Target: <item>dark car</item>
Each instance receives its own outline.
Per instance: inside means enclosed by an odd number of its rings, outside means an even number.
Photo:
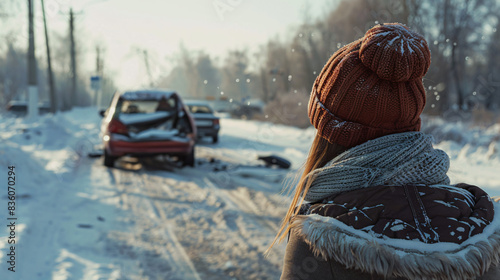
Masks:
[[[236,118],[247,119],[252,119],[256,115],[262,115],[264,111],[265,103],[258,99],[253,99],[251,100],[247,100],[242,103],[240,103],[233,108],[231,112],[232,117]]]
[[[101,133],[104,145],[104,165],[111,167],[118,158],[125,155],[136,156],[144,156],[162,155],[176,156],[185,165],[194,166],[195,162],[194,155],[194,149],[196,137],[196,129],[193,118],[187,110],[178,94],[173,91],[151,90],[139,90],[135,91],[116,92],[108,109],[99,113],[104,117],[101,126]]]
[[[219,117],[215,116],[213,110],[207,101],[187,100],[185,103],[194,117],[197,130],[197,134],[199,138],[204,137],[211,137],[214,144],[218,142],[218,135],[220,127]]]

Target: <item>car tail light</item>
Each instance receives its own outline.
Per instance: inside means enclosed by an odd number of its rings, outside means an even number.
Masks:
[[[112,119],[109,124],[108,127],[108,129],[110,133],[123,134],[127,135],[128,133],[128,129],[123,123],[116,119]]]
[[[219,125],[219,119],[214,119],[213,121],[213,125]]]

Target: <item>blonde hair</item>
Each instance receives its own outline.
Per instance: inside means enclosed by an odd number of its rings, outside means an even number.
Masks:
[[[297,174],[298,182],[296,185],[294,196],[277,234],[270,246],[266,251],[266,255],[276,243],[281,243],[287,236],[291,228],[291,219],[298,214],[300,207],[296,207],[304,202],[304,196],[308,191],[314,179],[306,176],[312,171],[323,166],[338,155],[347,150],[347,148],[337,144],[329,142],[318,134],[316,134],[308,155],[306,160],[301,170],[299,170]],[[297,180],[293,180],[288,186],[288,194],[292,191]]]

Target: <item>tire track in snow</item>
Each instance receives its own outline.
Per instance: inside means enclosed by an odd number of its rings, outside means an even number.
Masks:
[[[268,228],[272,231],[277,233],[278,227],[272,223],[268,220],[261,217],[262,213],[258,208],[252,201],[252,200],[247,197],[243,197],[233,193],[222,190],[216,187],[216,185],[208,178],[204,178],[204,180],[207,184],[208,187],[216,193],[218,193],[223,200],[234,207],[233,209],[237,209],[253,213],[256,220],[261,224]]]
[[[154,238],[161,238],[161,245],[155,248],[165,260],[171,268],[170,272],[174,274],[172,279],[202,280],[201,279],[191,260],[176,236],[169,222],[158,201],[154,201],[154,197],[159,197],[164,194],[168,197],[174,197],[167,188],[160,188],[153,184],[147,184],[147,174],[142,174],[142,172],[134,172],[119,170],[113,170],[112,172],[117,188],[122,188],[123,190],[120,201],[124,203],[125,208],[129,207],[137,217],[141,218],[148,217],[148,222],[152,224],[148,229],[139,229],[143,232],[139,236],[146,238],[146,241],[154,240]],[[143,262],[149,262],[149,256],[142,256]],[[149,237],[144,237],[144,235],[151,234],[152,231],[157,235]],[[154,196],[147,196],[152,193]]]
[[[137,215],[135,229],[140,232],[130,239],[137,243],[131,247],[138,248],[155,246],[155,250],[161,257],[162,261],[172,265],[171,272],[177,276],[182,273],[173,267],[181,267],[184,272],[182,279],[261,279],[273,279],[279,277],[282,251],[266,258],[262,255],[276,232],[276,226],[270,218],[267,209],[252,199],[254,191],[255,182],[236,182],[231,178],[228,185],[219,185],[217,178],[213,178],[214,172],[201,168],[189,168],[164,171],[160,169],[139,169],[139,171],[113,170],[118,189],[122,189],[121,200],[124,208]],[[138,260],[147,261],[148,256],[141,252]],[[162,239],[162,248],[158,248],[158,239]],[[146,230],[139,228],[144,224],[148,225]],[[179,279],[175,276],[166,279]],[[254,269],[259,266],[259,273]],[[148,275],[161,275],[157,273]]]
[[[206,185],[213,194],[214,194],[221,199],[225,203],[228,210],[239,210],[240,208],[233,200],[229,194],[223,190],[220,189],[216,187],[216,185],[206,176],[199,180],[203,183],[197,185],[203,186],[201,185]]]
[[[256,205],[252,202],[250,198],[246,197],[242,197],[238,195],[221,188],[217,187],[216,183],[212,181],[209,175],[211,173],[191,169],[188,173],[194,173],[189,176],[194,177],[197,182],[199,186],[206,186],[213,194],[221,199],[225,203],[228,210],[240,211],[254,214],[253,218],[257,222],[266,228],[276,233],[279,227],[268,220],[262,217],[262,213]]]
[[[158,202],[149,201],[151,207],[159,220],[163,222],[161,227],[163,234],[163,236],[168,237],[167,241],[169,244],[168,248],[175,248],[175,252],[167,252],[165,248],[163,248],[164,254],[172,257],[171,260],[174,264],[175,262],[174,270],[179,271],[179,275],[183,275],[184,279],[190,279],[201,280],[201,279],[191,260],[181,244],[178,240],[173,230],[171,225],[167,222],[166,216],[159,206],[157,206]],[[176,255],[180,258],[175,258]]]
[[[209,239],[217,243],[222,241],[213,235],[222,230],[226,238],[222,245],[212,247],[213,253],[228,263],[222,265],[222,269],[228,273],[229,279],[276,279],[280,274],[284,248],[278,248],[279,252],[273,252],[271,257],[264,257],[264,253],[277,231],[277,226],[268,217],[268,212],[264,209],[259,208],[250,196],[245,195],[246,192],[239,192],[241,188],[252,193],[252,186],[236,184],[231,180],[226,187],[218,185],[213,177],[214,173],[209,170],[186,168],[175,173],[188,178],[200,188],[206,190],[212,196],[223,202],[222,206],[216,209],[212,214],[213,219],[217,224],[209,235]],[[205,245],[205,251],[194,253],[202,258],[208,253]],[[255,273],[254,267],[259,267],[260,273]],[[240,263],[233,268],[233,262]],[[232,269],[236,270],[236,274],[231,274]],[[192,246],[196,246],[196,242],[191,242]],[[245,252],[243,257],[240,252]]]

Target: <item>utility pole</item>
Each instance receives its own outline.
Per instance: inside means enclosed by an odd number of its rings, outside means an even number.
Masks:
[[[146,68],[150,83],[150,88],[154,88],[154,84],[152,75],[149,63],[149,59],[147,50],[144,49],[143,52],[145,64]]]
[[[96,73],[97,75],[101,75],[101,63],[100,54],[101,50],[98,44],[96,47]]]
[[[71,107],[75,105],[77,105],[77,80],[75,50],[74,29],[74,16],[72,8],[70,10],[70,44],[71,66],[71,100],[70,105]]]
[[[44,0],[41,0],[42,9],[44,25],[45,35],[46,46],[47,56],[48,72],[48,76],[50,92],[50,100],[51,98],[50,109],[51,113],[55,113],[57,109],[57,104],[55,88],[53,74],[51,63],[50,47],[49,43],[48,30],[46,20],[45,8],[44,4]]]
[[[38,93],[36,63],[35,52],[34,29],[34,23],[33,19],[34,15],[34,9],[33,5],[32,0],[28,0],[29,29],[28,27],[29,36],[28,57],[28,119],[33,120],[38,116]]]
[[[94,87],[95,92],[96,104],[96,105],[98,109],[99,110],[101,106],[101,99],[102,99],[101,95],[102,89],[101,91],[102,78],[103,80],[102,73],[102,65],[100,55],[101,48],[97,45],[96,48],[96,75],[98,78],[98,85]]]

